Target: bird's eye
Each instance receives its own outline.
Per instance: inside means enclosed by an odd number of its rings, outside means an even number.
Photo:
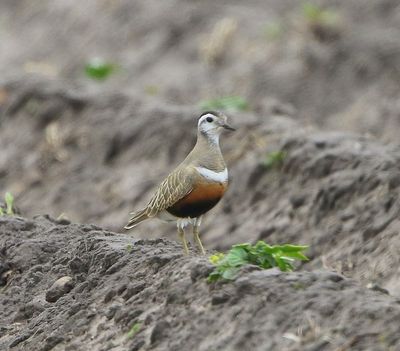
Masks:
[[[213,118],[212,117],[208,117],[207,116],[206,121],[210,123],[213,122]]]

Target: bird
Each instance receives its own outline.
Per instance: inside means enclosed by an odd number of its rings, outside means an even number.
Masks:
[[[177,226],[177,234],[182,243],[185,256],[189,254],[185,233],[185,226],[192,225],[194,239],[202,255],[206,254],[200,238],[199,228],[204,214],[213,208],[222,198],[228,187],[228,171],[220,148],[219,139],[223,131],[236,131],[229,125],[227,116],[221,112],[215,111],[207,111],[202,113],[198,119],[197,128],[197,140],[195,146],[187,156],[160,184],[146,206],[140,210],[130,213],[131,217],[124,229],[128,230],[133,228],[140,223],[148,219],[157,218],[167,222],[175,221]]]

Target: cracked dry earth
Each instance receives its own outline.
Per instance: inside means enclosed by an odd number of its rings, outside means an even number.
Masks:
[[[208,284],[205,279],[212,268],[205,258],[192,253],[189,257],[183,256],[181,247],[176,243],[164,239],[138,240],[126,235],[109,232],[93,225],[72,224],[65,220],[56,220],[47,216],[38,216],[32,220],[16,217],[0,217],[1,273],[3,278],[0,297],[0,349],[23,350],[264,350],[399,350],[398,325],[400,321],[400,300],[382,292],[363,288],[359,283],[335,273],[319,270],[284,273],[272,270],[261,271],[253,267],[246,267],[235,282]],[[134,325],[136,333],[128,333]]]

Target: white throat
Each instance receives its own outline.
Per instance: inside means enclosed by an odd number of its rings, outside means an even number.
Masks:
[[[224,183],[228,181],[228,171],[226,167],[222,172],[217,172],[204,167],[199,166],[195,168],[201,175],[209,180],[216,182]]]
[[[206,136],[209,141],[214,145],[219,146],[219,137],[220,137],[219,133],[215,133],[211,131],[207,132],[206,131]]]

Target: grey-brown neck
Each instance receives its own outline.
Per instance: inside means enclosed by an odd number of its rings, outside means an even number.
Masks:
[[[197,140],[196,144],[185,160],[186,165],[189,163],[195,166],[200,166],[218,172],[223,171],[226,167],[220,148],[219,143],[219,134],[209,135],[203,132],[199,131],[197,135]]]

